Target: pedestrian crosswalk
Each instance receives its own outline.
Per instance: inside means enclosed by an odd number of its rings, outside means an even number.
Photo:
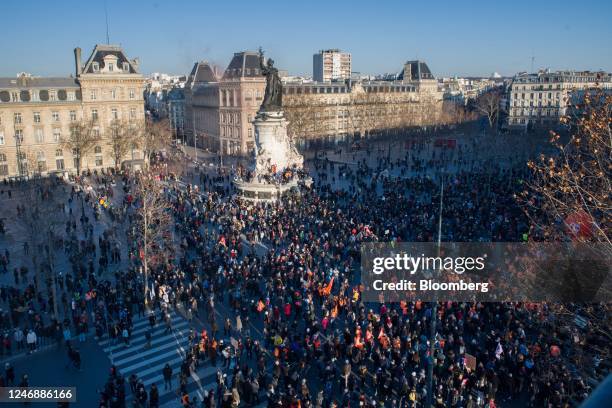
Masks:
[[[160,395],[160,405],[167,403],[176,404],[178,397],[176,392],[178,388],[178,373],[189,347],[189,323],[181,316],[174,311],[170,311],[170,317],[172,324],[172,330],[166,333],[166,325],[157,312],[157,325],[151,329],[151,348],[146,348],[146,333],[150,328],[148,315],[133,319],[133,325],[129,345],[108,339],[100,340],[99,344],[120,373],[127,380],[131,374],[135,374],[143,383],[148,391],[152,384],[156,384]],[[197,395],[200,401],[205,391],[215,385],[217,368],[206,366],[192,374],[192,380],[187,387],[190,394]],[[164,389],[164,378],[162,370],[167,363],[172,369],[173,376],[171,389]],[[199,384],[194,380],[199,379]]]
[[[167,333],[165,324],[157,313],[157,325],[152,329],[151,348],[146,348],[146,333],[150,326],[148,316],[140,317],[134,317],[129,347],[123,343],[104,338],[98,342],[111,361],[127,381],[131,374],[135,374],[143,383],[148,392],[154,382],[159,390],[160,407],[165,408],[180,406],[179,401],[180,397],[177,392],[179,386],[178,375],[182,363],[189,347],[189,337],[190,326],[186,319],[174,311],[171,311],[172,331]],[[216,370],[224,370],[220,365],[215,367],[206,362],[191,374],[187,387],[188,392],[191,398],[197,397],[198,401],[202,401],[206,391],[214,389],[216,393]],[[162,370],[167,363],[172,369],[172,387],[165,389]]]

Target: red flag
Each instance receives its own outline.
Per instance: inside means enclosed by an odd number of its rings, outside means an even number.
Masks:
[[[588,238],[592,236],[592,231],[593,221],[591,216],[583,210],[580,210],[571,214],[566,217],[565,222],[569,234],[574,238],[580,239],[581,238]]]

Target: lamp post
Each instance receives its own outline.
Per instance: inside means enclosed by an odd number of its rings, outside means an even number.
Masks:
[[[18,129],[17,130],[14,126],[14,133],[16,150],[17,166],[19,177],[25,176],[24,175],[23,163],[22,159],[21,152],[20,146],[21,147],[22,130],[19,130],[20,132],[19,134],[17,133]]]
[[[198,157],[197,148],[197,139],[195,121],[195,113],[192,108],[192,132],[194,140],[194,160],[197,164]]]
[[[437,297],[434,297],[434,301],[432,303],[432,310],[430,326],[430,342],[429,349],[430,357],[427,374],[427,402],[425,406],[430,408],[433,407],[433,369],[435,346],[435,339],[437,328],[436,329],[437,321]],[[442,220],[444,185],[444,173],[441,173],[440,190],[439,215],[438,220],[437,254],[440,258],[441,244]]]

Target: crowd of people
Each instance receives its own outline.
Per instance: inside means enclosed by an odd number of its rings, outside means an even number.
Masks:
[[[115,176],[125,193],[116,215],[133,245],[128,249],[129,266],[101,279],[106,263],[100,262],[96,270],[91,254],[105,254],[112,262],[118,258],[112,253],[118,234],[109,232],[96,243],[83,210],[80,227],[76,219],[67,229],[82,229],[86,239],[64,244],[72,252],[73,273],[56,279],[66,297],[68,319],[56,324],[54,333],[64,333],[65,340],[74,338],[70,330],[83,334],[93,328],[95,335],[129,343],[133,315],[162,316],[169,326],[168,309],[178,310],[191,322],[195,317],[202,326],[189,334],[190,346],[179,373],[163,368],[164,384],[154,384],[147,389],[136,376],[125,379],[114,366],[100,394],[100,407],[144,406],[157,407],[160,387],[177,389],[177,402],[186,407],[228,407],[253,406],[265,400],[270,407],[421,407],[430,397],[436,407],[556,406],[574,406],[588,395],[594,382],[607,367],[607,343],[590,323],[579,329],[563,318],[560,309],[606,317],[606,305],[561,305],[541,303],[490,303],[442,301],[435,305],[422,302],[364,303],[359,282],[359,246],[365,242],[429,242],[436,239],[440,183],[444,182],[443,240],[461,242],[483,241],[516,242],[535,235],[514,196],[529,175],[524,166],[471,157],[468,153],[451,153],[417,147],[400,158],[385,157],[340,164],[321,158],[308,163],[315,183],[274,203],[242,201],[232,195],[228,177],[222,177],[228,188],[216,192],[216,175],[199,174],[197,186],[179,184],[162,173],[159,178],[172,212],[176,246],[170,246],[150,270],[149,287],[144,291],[137,242],[130,227],[136,222],[138,176]],[[24,326],[36,328],[36,314],[44,302],[32,284],[22,290],[3,288],[2,298],[32,309]],[[206,363],[218,367],[217,382],[200,401],[187,390],[190,373]],[[433,373],[431,392],[428,396],[428,369]],[[433,320],[437,326],[434,338],[429,331]],[[432,177],[431,167],[445,168]],[[237,341],[227,344],[222,340],[231,335]],[[87,203],[85,193],[76,198]]]

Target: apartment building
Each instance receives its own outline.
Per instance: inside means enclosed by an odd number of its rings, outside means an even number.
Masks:
[[[138,71],[138,59],[129,60],[120,46],[97,45],[86,62],[81,62],[81,48],[74,49],[75,65],[75,76],[59,78],[36,77],[23,73],[15,78],[0,78],[0,178],[25,177],[35,174],[63,173],[76,172],[75,156],[62,145],[62,138],[70,133],[71,124],[81,120],[94,123],[94,132],[100,136],[100,141],[86,157],[82,157],[81,164],[82,169],[99,169],[115,166],[111,150],[103,136],[113,120],[127,120],[139,126],[144,126],[143,77]],[[141,158],[138,150],[134,148],[126,159]]]
[[[554,127],[559,124],[560,118],[567,114],[571,104],[571,94],[576,91],[582,91],[594,88],[598,86],[607,89],[612,89],[611,74],[604,72],[578,71],[557,71],[543,70],[533,74],[521,73],[515,76],[510,86],[508,102],[509,103],[507,124],[510,129],[526,129],[530,127]]]
[[[313,55],[313,79],[318,82],[341,81],[350,79],[352,66],[351,54],[337,49],[329,49],[327,50],[320,50],[318,53]]]

